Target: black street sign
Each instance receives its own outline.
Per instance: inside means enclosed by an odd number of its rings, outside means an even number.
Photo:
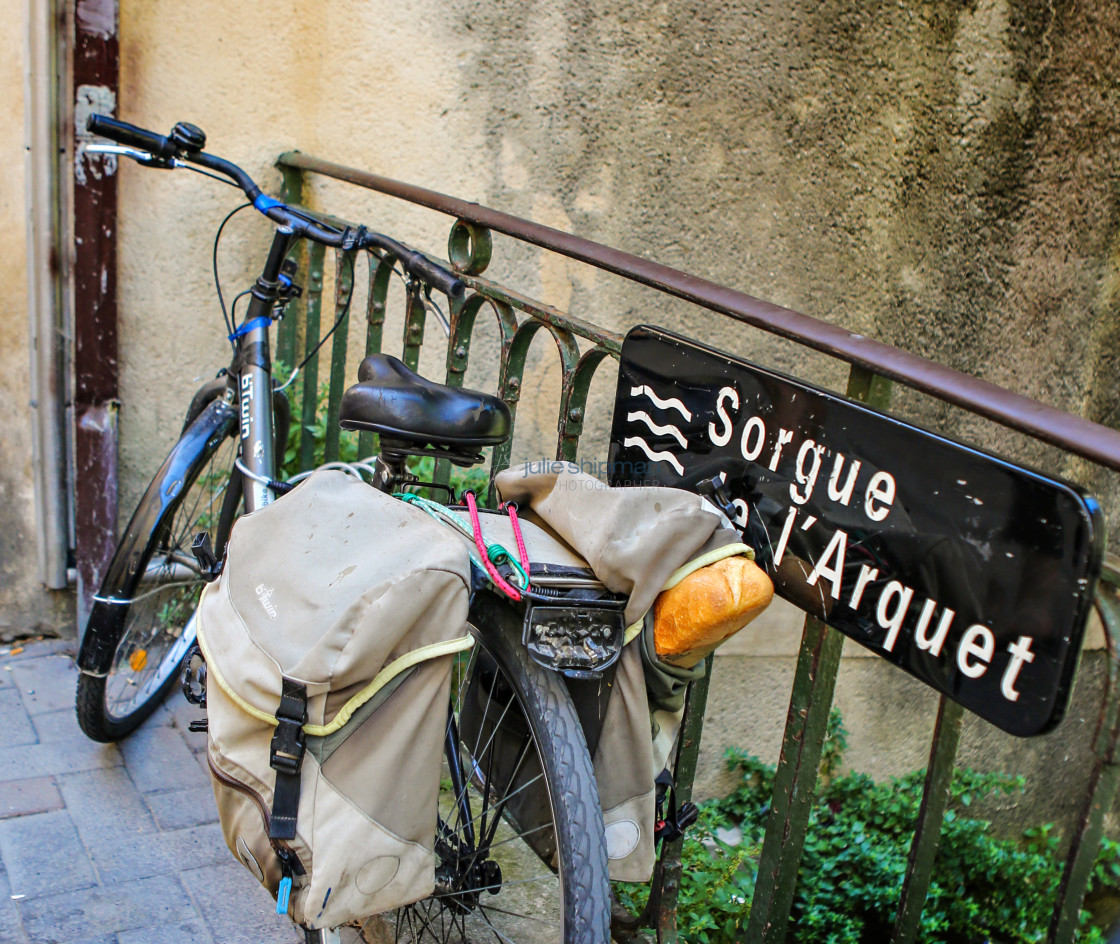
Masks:
[[[926,431],[829,392],[751,364],[656,328],[640,327],[629,332],[622,350],[610,455],[611,484],[695,487],[698,482],[721,475],[738,512],[737,524],[774,581],[777,593],[1002,729],[1020,737],[1045,733],[1059,722],[1066,707],[1103,552],[1103,520],[1098,503],[1075,486]]]

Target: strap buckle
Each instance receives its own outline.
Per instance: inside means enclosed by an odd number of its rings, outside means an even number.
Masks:
[[[306,707],[306,690],[303,685],[284,678],[282,682],[282,697],[276,713],[278,724],[271,742],[270,753],[270,766],[281,773],[292,775],[299,773],[305,749],[305,733],[302,726],[307,720]]]
[[[272,768],[283,773],[294,774],[299,772],[305,750],[305,734],[300,720],[278,716],[278,724],[271,742],[270,763]]]

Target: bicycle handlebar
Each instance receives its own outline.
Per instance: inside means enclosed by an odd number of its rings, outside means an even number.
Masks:
[[[169,161],[178,155],[175,145],[166,137],[125,122],[101,114],[91,114],[87,122],[87,131],[117,142],[123,145],[145,151],[163,161]]]
[[[172,168],[185,161],[226,176],[242,190],[256,209],[275,223],[289,227],[298,235],[334,248],[352,249],[375,248],[384,250],[397,259],[408,273],[453,298],[461,296],[465,290],[464,283],[455,275],[417,251],[409,250],[391,238],[361,228],[355,231],[348,227],[341,230],[294,212],[282,203],[265,194],[245,171],[231,162],[204,152],[205,136],[199,129],[183,124],[177,125],[170,136],[165,136],[104,115],[92,114],[87,121],[87,131],[150,155],[150,165]]]

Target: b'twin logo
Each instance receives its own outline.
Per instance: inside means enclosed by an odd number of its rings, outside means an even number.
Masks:
[[[263,584],[259,584],[255,589],[258,599],[271,621],[278,616],[276,608],[272,603],[271,598],[276,589],[267,587]]]

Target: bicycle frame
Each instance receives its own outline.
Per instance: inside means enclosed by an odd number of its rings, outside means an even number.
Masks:
[[[253,287],[246,317],[241,328],[235,329],[233,337],[238,349],[230,372],[236,375],[237,386],[241,463],[245,472],[244,500],[246,513],[250,513],[271,503],[274,497],[270,484],[275,478],[276,470],[269,335],[274,311],[284,300],[281,269],[293,238],[293,232],[289,227],[277,227],[263,271]]]

